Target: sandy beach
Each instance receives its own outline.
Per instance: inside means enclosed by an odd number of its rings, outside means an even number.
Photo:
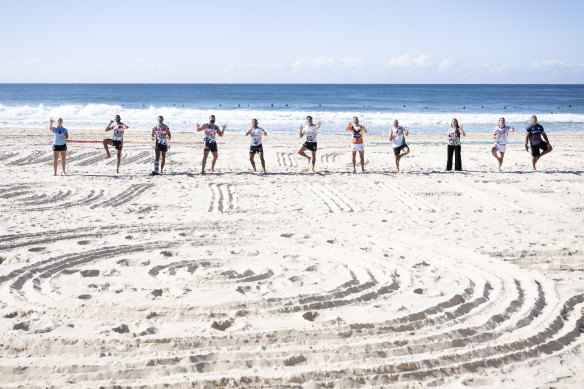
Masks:
[[[538,161],[538,172],[531,171],[530,156],[523,148],[524,132],[510,134],[508,147],[502,172],[497,172],[488,134],[468,134],[462,145],[463,172],[446,172],[446,135],[408,136],[411,153],[401,161],[402,173],[396,173],[392,148],[386,136],[365,136],[366,174],[352,174],[349,136],[320,136],[315,174],[297,153],[302,142],[297,136],[269,135],[263,139],[268,174],[253,173],[248,158],[249,138],[228,132],[220,141],[216,173],[200,174],[202,148],[200,135],[175,133],[163,176],[152,176],[152,151],[149,143],[126,143],[119,175],[115,171],[115,157],[107,160],[100,143],[69,143],[67,176],[53,176],[51,134],[47,129],[22,131],[4,141],[0,189],[0,388],[27,388],[372,387],[584,388],[584,139],[578,133],[548,134],[555,151]],[[103,140],[104,131],[70,130],[72,140]],[[128,142],[148,142],[149,133],[127,131]]]

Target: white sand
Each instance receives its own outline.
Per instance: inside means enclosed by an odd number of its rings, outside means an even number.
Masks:
[[[173,145],[165,176],[151,177],[150,145],[126,143],[119,175],[99,144],[69,144],[68,176],[52,177],[51,133],[33,130],[24,132],[19,143],[3,142],[0,194],[0,387],[98,388],[229,387],[301,386],[306,387],[412,387],[439,385],[447,387],[584,388],[584,226],[584,142],[578,134],[549,134],[556,151],[540,159],[538,172],[531,172],[530,158],[521,145],[509,145],[503,172],[498,173],[488,144],[463,144],[463,173],[444,172],[446,153],[443,136],[409,136],[412,152],[402,160],[403,174],[395,174],[393,153],[385,138],[366,137],[366,174],[351,174],[348,137],[320,136],[316,174],[306,173],[307,163],[295,154],[302,141],[293,136],[269,136],[264,139],[268,175],[250,173],[247,138],[229,133],[221,140],[216,174],[200,175],[201,145]],[[102,139],[103,132],[72,132],[73,139]],[[175,133],[174,141],[199,141],[201,136]],[[149,134],[128,132],[127,140],[144,140]],[[464,141],[488,141],[488,136],[473,135]],[[512,134],[509,141],[522,143],[524,134]],[[438,144],[414,144],[429,140]]]

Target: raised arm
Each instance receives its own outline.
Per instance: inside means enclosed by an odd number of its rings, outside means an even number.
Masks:
[[[352,128],[352,124],[353,123],[349,122],[345,129],[346,131],[350,131],[352,130],[351,126]]]
[[[245,136],[248,136],[250,133],[252,129],[251,126],[246,133]]]
[[[106,132],[111,130],[111,126],[114,121],[115,120],[110,120],[110,121],[105,130]]]
[[[461,132],[463,136],[466,136],[465,131],[464,133],[463,125],[461,125],[460,128]]]
[[[315,129],[317,130],[321,127],[322,123],[322,121],[319,121],[319,123],[318,121]]]
[[[224,134],[227,127],[227,125],[225,124],[222,126],[222,130],[218,132],[219,136],[222,137],[223,137]]]
[[[203,130],[203,129],[198,122],[197,124],[196,122],[196,132],[199,132]]]
[[[408,136],[409,134],[409,126],[404,127],[406,128],[406,130],[405,135]]]
[[[52,133],[53,131],[53,124],[54,120],[51,118],[50,120],[49,129]]]

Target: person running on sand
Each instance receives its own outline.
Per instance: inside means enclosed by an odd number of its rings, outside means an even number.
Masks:
[[[512,127],[505,125],[505,118],[500,118],[498,126],[494,128],[492,138],[496,140],[492,149],[492,155],[497,159],[498,163],[498,169],[500,172],[506,150],[507,139],[509,132],[513,132],[516,130]]]
[[[529,151],[528,141],[530,142],[532,159],[532,165],[534,172],[536,169],[536,164],[539,159],[543,156],[551,152],[553,149],[548,139],[543,127],[537,122],[537,118],[534,114],[531,118],[532,124],[526,128],[525,147],[526,151]],[[542,136],[544,140],[546,141],[542,140]]]
[[[396,167],[398,172],[400,171],[400,162],[401,158],[407,155],[410,151],[409,147],[406,142],[405,136],[409,136],[409,127],[405,127],[399,126],[398,120],[393,120],[393,127],[391,130],[389,140],[393,142],[393,151],[394,151]]]
[[[365,126],[360,125],[359,122],[358,117],[354,116],[352,122],[349,122],[345,130],[347,131],[351,131],[352,135],[352,155],[353,173],[356,173],[356,153],[359,152],[362,171],[364,173],[364,152],[363,135],[367,133]]]
[[[111,139],[103,139],[103,145],[107,153],[106,159],[111,157],[108,146],[113,146],[117,151],[117,168],[116,172],[119,173],[119,170],[123,145],[123,137],[126,129],[130,128],[123,123],[122,123],[119,115],[115,115],[115,125],[114,120],[110,120],[110,122],[104,131],[108,132],[113,130],[113,135]]]
[[[451,127],[448,134],[448,151],[447,165],[446,170],[448,171],[452,170],[452,162],[453,152],[455,155],[455,171],[462,171],[461,150],[461,135],[466,136],[462,125],[459,125],[458,121],[455,117],[451,122]]]
[[[53,127],[54,120],[51,117],[50,121],[49,130],[53,133],[54,137],[53,148],[53,157],[54,173],[55,177],[57,174],[58,158],[60,153],[61,157],[62,170],[64,175],[66,174],[66,156],[67,148],[66,141],[68,138],[68,131],[62,126],[63,122],[63,118],[59,118],[57,122],[57,127]]]
[[[209,119],[209,123],[204,124],[201,127],[199,123],[196,124],[196,132],[204,131],[204,154],[202,162],[202,174],[205,174],[205,169],[207,158],[210,151],[213,156],[211,169],[214,173],[215,164],[218,157],[218,150],[216,140],[216,134],[223,137],[227,126],[225,125],[222,126],[222,131],[215,123],[215,115],[210,115]]]
[[[161,153],[162,155],[162,161],[160,164],[160,173],[162,175],[165,164],[165,160],[166,154],[168,150],[168,143],[171,139],[171,133],[168,126],[164,124],[164,120],[163,116],[158,116],[158,122],[157,126],[153,127],[151,135],[152,140],[156,140],[155,149],[155,156],[154,169],[153,174],[158,174],[159,168],[158,170]]]
[[[252,119],[252,124],[250,128],[246,133],[246,136],[251,136],[251,141],[249,153],[250,161],[253,168],[254,172],[256,172],[256,167],[254,159],[256,153],[258,153],[262,166],[264,174],[266,171],[265,166],[265,162],[263,154],[262,135],[268,136],[263,128],[259,127],[257,119]]]
[[[299,134],[301,139],[306,134],[306,141],[298,152],[298,154],[302,156],[308,160],[309,166],[312,159],[312,171],[314,172],[316,156],[317,146],[317,130],[322,126],[322,121],[320,121],[316,124],[313,124],[313,118],[310,116],[306,116],[306,125],[300,125],[300,130]],[[305,150],[310,150],[313,156],[311,157],[305,154]]]

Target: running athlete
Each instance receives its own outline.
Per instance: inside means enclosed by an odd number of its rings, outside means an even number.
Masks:
[[[393,120],[393,127],[390,132],[389,140],[393,142],[393,151],[394,151],[396,167],[398,172],[401,170],[399,166],[401,158],[407,155],[410,151],[409,147],[406,142],[405,136],[409,136],[409,127],[405,127],[399,126],[398,120]]]
[[[536,170],[536,164],[539,159],[544,155],[550,153],[553,149],[548,139],[543,127],[537,122],[537,118],[534,114],[531,118],[532,124],[526,129],[525,148],[529,152],[528,141],[529,140],[531,147],[532,162],[533,170]],[[541,139],[543,137],[545,141]]]
[[[202,126],[198,123],[196,124],[197,128],[197,132],[204,131],[204,154],[202,162],[202,174],[205,174],[205,168],[207,159],[209,152],[212,152],[213,157],[211,171],[214,171],[215,164],[218,156],[218,152],[216,140],[216,134],[222,137],[223,136],[227,126],[225,125],[222,126],[222,131],[215,123],[215,115],[211,115],[209,118],[209,123],[207,123]]]
[[[155,154],[156,158],[154,164],[154,171],[151,173],[155,175],[159,173],[159,166],[160,156],[162,153],[162,161],[160,165],[160,173],[162,175],[165,164],[165,157],[168,150],[169,144],[168,144],[171,139],[171,133],[168,126],[164,124],[164,120],[163,116],[158,116],[158,122],[157,126],[153,127],[151,136],[152,140],[155,140]]]
[[[64,175],[66,174],[66,154],[67,148],[66,141],[68,138],[68,130],[62,127],[63,119],[59,118],[57,122],[57,127],[53,127],[54,120],[51,117],[50,122],[49,130],[54,134],[53,155],[54,175],[57,176],[58,157],[60,153],[61,157],[62,170]]]
[[[358,117],[353,117],[353,121],[348,124],[345,131],[352,131],[352,155],[353,173],[356,173],[356,154],[358,150],[360,157],[360,161],[362,169],[362,172],[364,172],[364,152],[363,135],[367,133],[365,126],[360,125],[359,122]]]
[[[317,144],[317,130],[322,126],[322,121],[320,121],[315,125],[311,116],[306,116],[306,126],[301,125],[299,134],[301,139],[305,134],[307,139],[306,141],[298,152],[298,154],[302,156],[308,160],[309,166],[312,159],[312,170],[314,173],[315,162],[316,158]],[[305,154],[305,150],[310,150],[313,156],[311,157]]]
[[[115,115],[115,125],[114,120],[110,120],[110,122],[104,131],[113,131],[113,135],[111,139],[104,139],[103,144],[107,154],[106,159],[111,157],[109,150],[108,145],[114,146],[117,151],[117,173],[119,173],[119,170],[123,145],[123,138],[125,130],[130,128],[123,123],[122,123],[119,115]]]
[[[516,130],[512,127],[505,125],[505,118],[500,118],[498,126],[494,128],[492,138],[496,140],[492,149],[492,155],[497,159],[498,163],[498,169],[500,172],[506,150],[507,139],[509,132],[513,132]]]
[[[254,172],[256,172],[256,167],[254,159],[255,157],[255,153],[259,154],[260,159],[264,173],[266,172],[265,165],[265,161],[263,155],[262,134],[266,136],[268,135],[263,128],[259,127],[257,119],[252,119],[252,124],[250,128],[246,133],[246,136],[250,135],[251,137],[250,152],[249,150],[250,157],[250,161],[253,168]]]

